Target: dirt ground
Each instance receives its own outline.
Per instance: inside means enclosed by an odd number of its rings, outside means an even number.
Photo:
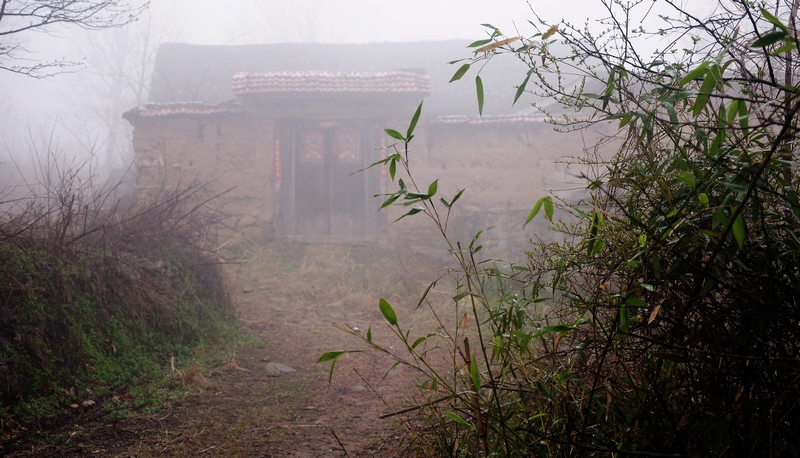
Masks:
[[[387,357],[368,352],[347,354],[338,361],[331,385],[328,381],[329,364],[315,362],[325,351],[364,348],[358,339],[332,326],[337,323],[365,333],[371,327],[374,338],[395,345],[378,308],[379,298],[384,297],[393,305],[401,322],[421,333],[436,329],[431,315],[414,310],[420,295],[443,261],[405,249],[371,246],[328,246],[276,243],[265,246],[244,243],[230,254],[239,262],[230,268],[237,312],[243,328],[264,343],[239,349],[223,367],[201,373],[191,368],[178,368],[187,382],[199,387],[196,393],[154,415],[140,416],[113,424],[101,415],[93,419],[82,418],[55,431],[49,431],[27,448],[15,451],[11,456],[77,456],[112,457],[200,456],[239,457],[321,457],[325,456],[380,457],[401,456],[409,437],[398,418],[378,419],[381,415],[413,404],[415,372],[400,366],[384,377],[392,363]]]

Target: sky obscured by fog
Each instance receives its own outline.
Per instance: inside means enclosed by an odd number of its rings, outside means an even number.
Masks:
[[[224,45],[287,42],[335,42],[352,43],[398,41],[440,40],[453,38],[480,39],[487,35],[481,23],[489,23],[498,27],[508,36],[533,34],[534,30],[528,21],[536,21],[532,8],[544,20],[551,24],[564,20],[579,24],[589,19],[592,24],[608,15],[598,0],[377,0],[194,0],[152,0],[150,9],[138,24],[131,26],[132,41],[142,34],[133,33],[146,21],[155,40]],[[87,61],[87,69],[68,74],[36,79],[0,71],[0,137],[3,154],[27,148],[32,133],[40,137],[52,132],[64,149],[75,149],[74,142],[104,144],[103,134],[76,113],[92,104],[102,104],[107,96],[92,95],[90,75],[107,71]],[[79,61],[102,53],[106,37],[113,37],[114,31],[89,32],[78,29],[53,28],[49,34],[33,33],[18,36],[31,51],[30,59],[49,60],[60,58]],[[702,4],[708,0],[691,0]]]

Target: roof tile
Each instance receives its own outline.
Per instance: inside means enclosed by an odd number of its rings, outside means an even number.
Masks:
[[[430,79],[426,74],[416,71],[404,71],[370,72],[330,72],[308,71],[256,73],[252,72],[244,72],[236,73],[233,77],[233,92],[238,96],[249,94],[288,93],[417,93],[430,94],[431,90]]]

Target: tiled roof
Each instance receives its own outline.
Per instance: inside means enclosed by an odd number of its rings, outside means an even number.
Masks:
[[[238,96],[246,94],[286,93],[419,93],[430,94],[431,90],[430,79],[426,74],[415,71],[357,72],[336,72],[297,71],[293,72],[270,72],[264,73],[244,72],[236,73],[233,77],[233,92]]]
[[[527,123],[538,123],[547,122],[547,117],[540,115],[535,116],[531,115],[497,115],[495,116],[484,116],[480,117],[470,116],[440,116],[428,118],[428,124],[445,124],[449,125],[454,124],[485,125],[496,124]]]
[[[221,114],[230,114],[241,113],[241,106],[227,102],[219,105],[213,106],[198,102],[187,102],[185,103],[151,104],[131,109],[123,115],[126,119],[130,117],[154,117],[177,116],[181,115],[198,116]]]

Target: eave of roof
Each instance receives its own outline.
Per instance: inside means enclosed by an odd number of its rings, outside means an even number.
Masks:
[[[510,115],[478,116],[457,116],[440,116],[428,118],[427,123],[434,125],[487,125],[543,123],[547,122],[548,117],[541,115]]]
[[[131,109],[123,114],[124,119],[129,119],[139,117],[145,118],[156,117],[188,116],[195,117],[201,117],[225,114],[238,114],[242,112],[242,108],[238,104],[227,102],[214,106],[205,104],[201,102],[187,102],[183,103],[149,104]]]
[[[430,78],[422,72],[412,71],[356,72],[293,71],[295,72],[240,72],[233,75],[232,90],[239,97],[252,94],[303,94],[307,93],[320,94],[402,94],[429,95],[431,91]]]

